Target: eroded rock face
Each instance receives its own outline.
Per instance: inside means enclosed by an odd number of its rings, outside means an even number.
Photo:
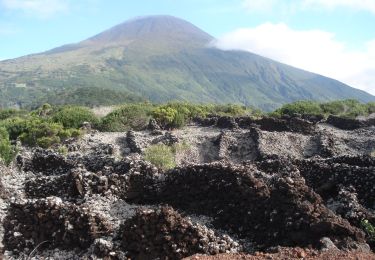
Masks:
[[[237,252],[241,249],[236,242],[225,236],[223,237],[218,236],[212,231],[200,225],[193,224],[190,220],[183,217],[170,207],[162,207],[157,210],[139,210],[135,216],[125,222],[121,229],[122,244],[124,249],[128,252],[128,257],[135,259],[179,259],[197,253],[210,254],[208,255],[228,252]]]
[[[11,250],[16,253],[30,251],[38,245],[43,243],[43,248],[55,248],[57,247],[65,249],[80,248],[86,248],[90,246],[94,239],[111,233],[111,226],[103,219],[99,216],[92,213],[71,203],[63,202],[58,197],[48,197],[50,198],[33,201],[29,201],[22,204],[12,204],[4,221],[5,234],[4,237],[4,243],[7,250]]]

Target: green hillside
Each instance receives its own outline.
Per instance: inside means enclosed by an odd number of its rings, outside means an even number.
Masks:
[[[363,91],[355,89],[335,80],[288,66],[248,52],[232,51],[224,51],[210,47],[209,43],[213,40],[211,36],[188,22],[169,16],[151,16],[128,21],[82,42],[64,46],[43,53],[0,62],[0,101],[2,107],[17,105],[23,107],[47,98],[50,103],[60,103],[51,101],[56,93],[70,92],[82,88],[103,88],[121,92],[133,99],[140,97],[155,102],[174,100],[198,102],[237,103],[254,106],[267,110],[271,110],[289,102],[303,99],[325,101],[339,99],[354,98],[364,102],[375,101],[375,97]],[[90,95],[94,100],[96,95]],[[71,98],[65,98],[70,102]]]

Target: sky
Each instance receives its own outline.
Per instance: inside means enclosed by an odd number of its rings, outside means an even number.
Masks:
[[[0,0],[0,60],[15,58],[25,55],[45,51],[65,44],[78,42],[127,20],[139,16],[165,14],[185,19],[217,38],[212,44],[216,47],[225,50],[245,50],[300,68],[334,78],[352,86],[366,91],[375,95],[375,0],[135,0]]]

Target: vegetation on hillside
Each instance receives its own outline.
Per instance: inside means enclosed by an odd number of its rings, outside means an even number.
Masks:
[[[375,102],[363,103],[356,100],[350,99],[345,100],[341,100],[322,103],[318,102],[310,101],[299,101],[292,103],[284,105],[270,114],[275,116],[286,115],[302,114],[312,115],[323,115],[325,118],[329,115],[335,115],[350,118],[354,118],[360,116],[366,116],[370,114],[375,113]]]
[[[0,108],[4,108],[13,106],[22,108],[23,109],[35,109],[46,103],[57,106],[66,105],[76,105],[89,107],[117,105],[127,103],[135,103],[143,101],[144,99],[138,96],[125,91],[95,87],[88,87],[74,88],[66,87],[53,89],[35,86],[30,87],[19,88],[15,87],[4,87],[0,93]]]
[[[1,127],[0,128],[0,161],[2,160],[7,166],[13,159],[16,153],[16,151],[15,147],[11,145],[11,143],[9,139],[9,135],[5,128]]]
[[[79,137],[81,133],[79,128],[83,121],[87,121],[96,122],[98,119],[94,117],[91,111],[86,108],[78,107],[67,107],[59,108],[53,107],[48,104],[46,104],[35,110],[29,112],[13,110],[0,110],[0,115],[3,115],[0,121],[0,157],[8,164],[14,157],[16,149],[10,142],[19,140],[23,145],[36,146],[47,148],[56,145],[69,138],[74,137]]]
[[[172,102],[165,104],[153,104],[145,102],[141,103],[126,104],[121,106],[102,118],[96,117],[92,111],[87,107],[71,105],[63,106],[53,106],[49,104],[44,104],[38,108],[30,111],[13,109],[0,109],[0,156],[7,164],[11,161],[15,153],[15,149],[10,143],[17,140],[25,145],[42,147],[47,148],[59,144],[70,137],[79,137],[81,133],[80,128],[84,122],[89,122],[95,128],[101,131],[117,131],[144,130],[152,117],[163,129],[171,129],[180,128],[190,123],[197,117],[204,117],[217,115],[234,116],[253,116],[258,117],[262,115],[261,111],[240,105],[232,104],[223,105],[213,104],[196,104],[176,102]],[[265,115],[274,116],[293,115],[297,114],[320,115],[326,117],[330,115],[353,118],[359,116],[366,116],[375,112],[375,101],[366,104],[353,100],[341,100],[323,103],[308,101],[299,101],[285,105],[271,113]],[[168,152],[162,147],[155,147],[156,150],[163,150],[167,156]],[[172,165],[169,161],[161,164]],[[159,161],[166,158],[155,158]],[[149,154],[150,160],[153,160],[151,154]],[[173,155],[173,147],[171,151]]]
[[[81,127],[84,122],[89,122],[94,125],[98,124],[99,120],[94,114],[91,110],[86,107],[76,106],[66,106],[56,109],[56,110],[51,117],[52,121],[62,124],[64,127],[69,128],[77,128]]]
[[[144,129],[147,125],[151,116],[154,106],[147,103],[141,104],[129,104],[121,106],[110,113],[102,119],[99,125],[99,129],[102,131],[108,131],[113,132],[117,131],[138,130]]]
[[[190,122],[196,117],[205,117],[208,115],[220,115],[239,116],[244,115],[259,114],[261,111],[251,109],[244,106],[232,104],[222,105],[205,104],[207,105],[176,102],[171,102],[166,104],[156,105],[148,103],[131,104],[123,105],[106,116],[101,120],[99,129],[102,131],[115,131],[140,130],[146,127],[150,118],[153,118],[162,128],[167,129],[179,128],[184,126]]]
[[[137,96],[155,103],[166,102],[173,100],[203,103],[239,103],[249,106],[254,106],[268,112],[288,102],[305,99],[311,99],[325,101],[352,97],[364,102],[375,101],[375,97],[363,91],[352,88],[338,81],[276,62],[252,53],[240,51],[224,51],[217,48],[207,48],[207,44],[212,41],[212,37],[191,24],[182,22],[174,19],[155,24],[152,20],[124,23],[116,29],[116,33],[107,31],[89,39],[90,45],[85,42],[59,48],[40,54],[36,54],[30,58],[23,58],[0,62],[0,107],[15,106],[23,108],[35,108],[45,103],[56,105],[72,104],[89,106],[110,105],[140,101]]]

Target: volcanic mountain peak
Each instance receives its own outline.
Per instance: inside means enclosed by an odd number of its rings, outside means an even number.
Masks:
[[[105,43],[126,42],[134,40],[149,39],[165,39],[186,41],[190,42],[194,42],[194,45],[199,45],[203,46],[213,40],[213,37],[187,21],[172,16],[162,15],[156,15],[154,16],[146,16],[134,18],[92,37],[85,41],[86,42],[101,44]]]
[[[374,101],[375,97],[365,92],[350,87],[338,81],[305,71],[244,51],[226,51],[208,47],[214,38],[189,22],[170,16],[147,16],[130,20],[79,43],[66,45],[41,53],[0,62],[0,106],[16,106],[25,107],[36,99],[44,100],[45,92],[52,96],[61,92],[76,93],[78,88],[103,88],[124,91],[154,102],[161,102],[176,100],[204,103],[240,103],[257,107],[266,110],[271,110],[285,103],[300,100],[315,100],[324,101],[338,99],[354,98],[364,102]],[[19,92],[19,85],[28,87]]]

